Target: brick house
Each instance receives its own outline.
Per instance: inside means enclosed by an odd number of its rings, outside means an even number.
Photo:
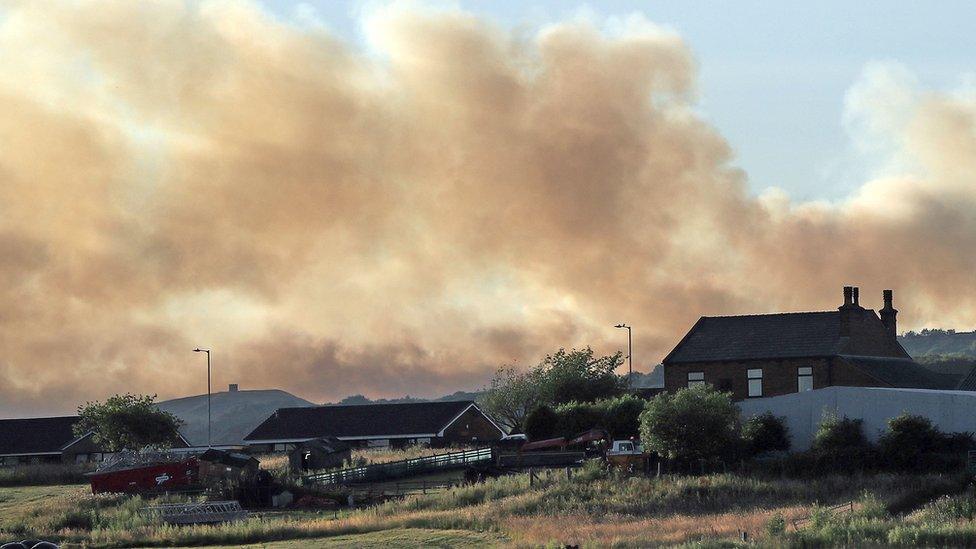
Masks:
[[[472,401],[450,401],[446,402],[427,402],[282,408],[277,410],[243,439],[252,452],[283,452],[292,450],[302,443],[326,436],[332,437],[356,447],[400,447],[417,444],[439,447],[455,444],[482,444],[500,440],[507,434]]]
[[[884,306],[878,313],[859,305],[858,287],[844,287],[844,304],[835,311],[786,313],[701,318],[663,361],[666,391],[708,382],[721,390],[731,392],[736,400],[780,395],[832,386],[851,386],[941,389],[955,389],[961,381],[959,377],[933,372],[915,363],[897,340],[896,315],[891,290],[883,291]]]

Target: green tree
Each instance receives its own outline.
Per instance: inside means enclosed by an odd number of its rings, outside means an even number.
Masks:
[[[74,434],[79,437],[91,432],[93,442],[112,452],[124,450],[140,450],[150,447],[169,447],[179,442],[179,427],[184,423],[179,418],[158,408],[155,403],[155,395],[139,395],[125,394],[111,396],[104,402],[88,402],[78,408],[79,421],[73,426]]]
[[[513,433],[522,432],[526,416],[543,403],[540,387],[539,372],[534,369],[527,372],[520,372],[512,367],[503,367],[498,370],[481,397],[481,403],[483,410]]]
[[[524,422],[524,432],[530,440],[540,440],[550,438],[556,436],[557,425],[559,417],[553,409],[547,405],[541,405],[528,415]]]
[[[855,449],[869,448],[870,444],[864,435],[862,426],[863,422],[861,419],[853,419],[846,416],[839,418],[834,413],[826,413],[822,419],[814,438],[812,445],[812,450],[823,453],[843,453]]]
[[[888,420],[888,430],[879,438],[879,449],[890,464],[897,468],[907,469],[918,466],[923,455],[941,452],[946,445],[946,437],[929,419],[922,416],[912,415],[906,412]]]
[[[738,410],[727,393],[718,392],[709,385],[702,384],[691,388],[683,388],[674,393],[661,394],[649,400],[640,416],[641,439],[645,447],[667,458],[682,461],[716,458],[729,455],[737,448],[739,439]]]
[[[775,416],[770,411],[759,415],[753,416],[743,423],[742,430],[742,437],[750,454],[755,455],[771,451],[787,451],[790,446],[790,437],[788,428],[783,418]]]
[[[562,348],[545,358],[537,367],[545,384],[541,387],[544,391],[543,398],[545,402],[556,405],[572,402],[591,402],[601,399],[611,398],[623,394],[626,388],[626,381],[614,372],[623,362],[623,356],[621,352],[601,357],[594,357],[594,352],[590,347],[583,349],[574,349],[567,351]]]
[[[623,362],[621,353],[596,358],[591,348],[567,350],[562,348],[545,358],[538,364],[523,373],[512,367],[503,367],[498,370],[481,398],[482,408],[512,432],[522,431],[527,414],[544,404],[553,407],[571,402],[590,402],[600,399],[616,397],[625,391],[626,381],[614,372]]]

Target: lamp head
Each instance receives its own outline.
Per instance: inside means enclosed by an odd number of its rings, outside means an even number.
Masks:
[[[617,328],[625,328],[627,327],[626,324],[618,324],[614,326]]]

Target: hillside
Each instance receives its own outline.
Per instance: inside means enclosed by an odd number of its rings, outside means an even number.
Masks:
[[[939,355],[962,356],[976,358],[976,332],[956,332],[952,330],[944,330],[935,329],[918,332],[908,332],[897,339],[912,357],[917,358],[924,356]]]
[[[249,391],[219,392],[212,395],[213,445],[239,445],[246,435],[278,408],[313,406],[313,403],[281,390],[247,390]],[[181,430],[184,437],[194,446],[205,446],[207,442],[207,394],[164,401],[159,403],[160,408],[173,414],[187,422]]]

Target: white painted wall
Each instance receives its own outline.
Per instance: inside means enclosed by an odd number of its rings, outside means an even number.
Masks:
[[[830,387],[822,389],[774,397],[746,400],[738,403],[744,419],[769,411],[775,415],[785,417],[792,439],[792,451],[808,449],[825,410],[833,410],[840,416],[862,419],[865,435],[871,440],[876,440],[886,428],[887,420],[904,412],[927,417],[944,432],[976,432],[976,392],[964,391],[942,391],[936,390],[852,387]]]

